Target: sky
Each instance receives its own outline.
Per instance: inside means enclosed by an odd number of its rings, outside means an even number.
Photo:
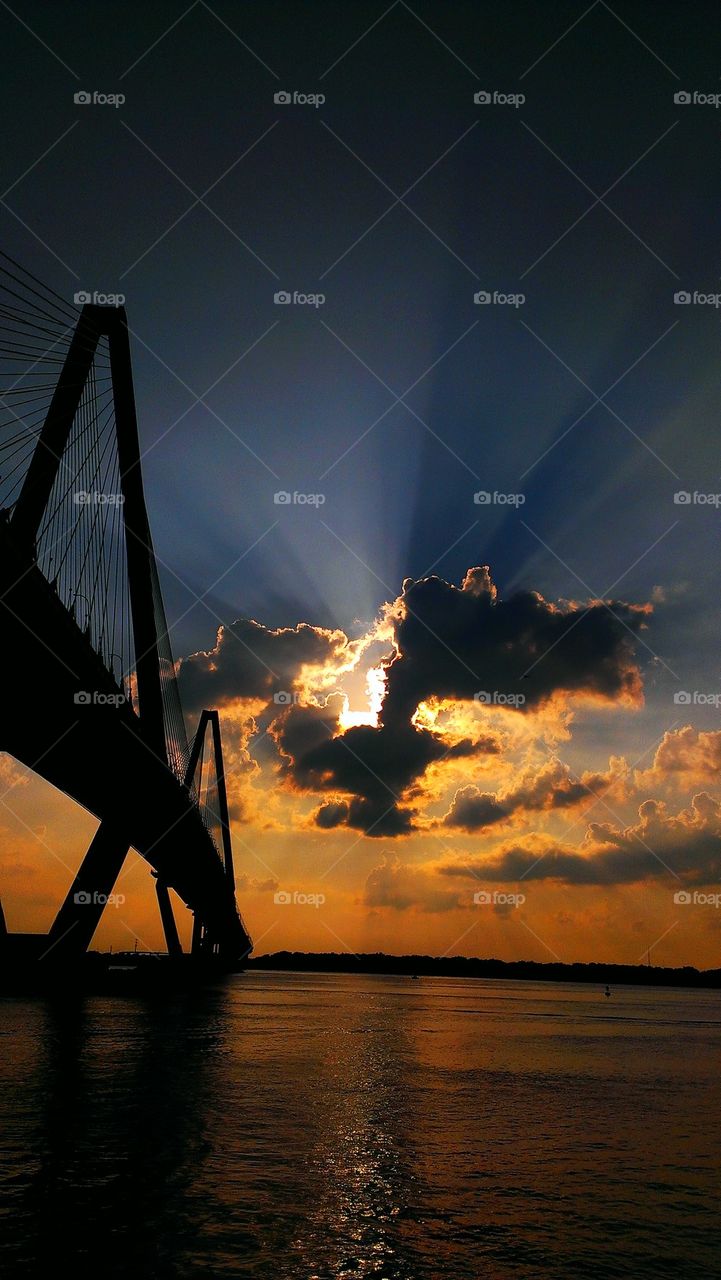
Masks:
[[[77,292],[124,295],[130,324],[147,501],[189,729],[204,706],[219,706],[228,757],[239,900],[258,953],[283,949],[413,953],[718,966],[721,935],[721,751],[717,570],[721,492],[718,452],[718,68],[708,33],[716,7],[659,3],[353,4],[49,3],[0,4],[5,63],[0,221],[3,248],[71,302]],[[1,894],[10,928],[47,929],[96,826],[95,819],[3,756]],[[118,886],[126,901],[104,914],[96,945],[156,947],[162,940],[148,867],[131,852]]]

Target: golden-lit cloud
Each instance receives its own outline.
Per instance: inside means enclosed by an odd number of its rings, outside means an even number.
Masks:
[[[650,606],[598,601],[550,603],[537,593],[523,592],[502,601],[486,565],[469,569],[459,588],[437,577],[404,581],[402,594],[384,606],[375,624],[359,639],[305,624],[274,631],[247,621],[219,631],[215,648],[183,661],[179,673],[196,700],[213,692],[225,701],[266,697],[266,707],[257,717],[257,728],[269,737],[278,754],[265,758],[285,787],[300,793],[325,795],[314,816],[321,832],[347,826],[377,838],[409,835],[425,826],[424,807],[441,796],[444,770],[449,776],[467,760],[498,757],[502,773],[512,745],[528,753],[539,735],[552,742],[568,739],[574,703],[637,706],[641,704],[641,677],[633,652],[634,635],[645,625]],[[502,795],[465,790],[447,815],[447,824],[471,830],[519,812],[572,807],[592,785],[604,790],[613,781],[595,772],[577,782],[560,764],[543,769],[536,780],[527,772],[520,788],[506,785]],[[361,659],[382,641],[385,651],[365,672],[365,707],[351,706],[344,678],[358,679]],[[485,816],[479,812],[480,796],[485,795]],[[288,688],[279,690],[273,682],[282,678]]]
[[[332,630],[300,623],[293,627],[269,628],[252,619],[241,619],[218,629],[213,649],[198,652],[180,661],[177,669],[185,709],[199,711],[205,706],[219,707],[239,698],[273,700],[291,699],[294,693],[309,696],[312,691],[328,688],[345,672],[352,670],[369,642],[368,636],[352,642],[342,630]]]
[[[622,782],[626,773],[625,760],[613,757],[607,772],[586,771],[577,779],[569,766],[556,758],[552,758],[539,768],[526,771],[516,783],[502,794],[483,791],[472,784],[459,789],[455,794],[450,808],[442,820],[445,826],[471,832],[506,823],[518,817],[525,818],[543,811],[552,812],[588,804],[591,798],[602,796]]]
[[[584,767],[574,735],[581,723],[581,743],[593,743],[594,719],[639,711],[643,706],[642,675],[634,645],[651,618],[650,605],[608,601],[552,601],[526,590],[502,599],[485,565],[468,570],[458,587],[440,578],[406,579],[401,592],[360,636],[304,623],[275,629],[245,618],[220,628],[213,645],[177,664],[191,733],[203,706],[220,708],[240,901],[258,938],[273,926],[273,948],[294,943],[327,950],[331,936],[352,947],[454,951],[468,927],[478,884],[535,886],[533,931],[553,944],[598,910],[587,895],[635,892],[634,887],[709,883],[718,874],[721,825],[714,787],[721,775],[721,734],[686,728],[665,734],[649,770],[631,772],[622,757],[593,758],[594,768]],[[326,894],[325,914],[275,909],[277,889]],[[152,900],[135,917],[140,936],[156,937]],[[45,877],[58,904],[70,880],[61,865]],[[410,936],[394,947],[381,922],[402,918]],[[478,917],[503,929],[515,928],[504,906]],[[147,868],[135,861],[123,884],[144,886]],[[117,913],[102,925],[116,941],[127,921]],[[671,788],[684,792],[667,810],[658,798]],[[6,761],[7,783],[22,781],[25,773]],[[31,901],[39,883],[28,877],[23,901]],[[74,851],[74,866],[87,845],[85,836]],[[491,930],[489,948],[503,943]],[[575,900],[558,905],[559,891]],[[30,865],[24,854],[12,866]]]
[[[502,842],[487,856],[460,857],[448,861],[441,871],[446,876],[500,882],[551,880],[570,885],[599,885],[630,884],[665,879],[670,886],[682,883],[701,885],[717,883],[721,877],[721,802],[703,791],[695,795],[688,806],[675,814],[669,814],[663,802],[649,798],[640,805],[636,821],[624,827],[614,823],[591,822],[579,847],[539,833]]]
[[[657,749],[651,767],[644,771],[637,771],[635,781],[638,788],[649,788],[666,784],[676,787],[688,788],[710,782],[718,782],[721,778],[721,731],[701,731],[689,725],[680,728],[667,731]]]

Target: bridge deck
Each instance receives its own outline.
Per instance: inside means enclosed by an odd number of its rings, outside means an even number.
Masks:
[[[0,747],[120,832],[211,931],[227,956],[240,957],[251,947],[218,851],[190,793],[145,741],[140,721],[128,703],[117,705],[118,687],[38,566],[22,558],[7,522],[0,519],[0,658],[6,677],[0,724]],[[90,703],[78,703],[77,694],[90,694]]]

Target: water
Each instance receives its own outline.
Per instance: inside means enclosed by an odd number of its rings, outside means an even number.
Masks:
[[[596,987],[535,983],[258,973],[236,977],[222,989],[157,1001],[133,999],[0,1000],[0,1210],[2,1275],[45,1275],[61,1260],[73,1273],[131,1277],[251,1277],[255,1280],[482,1278],[486,1280],[606,1277],[718,1277],[721,993],[617,987],[608,1001]]]

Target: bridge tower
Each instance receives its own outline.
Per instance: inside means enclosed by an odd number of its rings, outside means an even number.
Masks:
[[[53,727],[62,726],[63,751],[51,740],[35,761],[27,725],[18,726],[11,711],[0,736],[0,750],[8,750],[94,812],[101,822],[47,937],[48,950],[57,959],[75,959],[86,952],[131,846],[151,863],[168,953],[177,957],[182,950],[168,889],[173,888],[194,914],[193,952],[239,959],[251,946],[237,909],[219,717],[217,711],[203,710],[191,750],[187,744],[144,493],[126,309],[86,304],[68,325],[67,304],[13,263],[9,302],[0,294],[0,312],[20,328],[8,359],[29,358],[65,324],[65,332],[28,368],[27,392],[40,389],[35,366],[46,376],[65,338],[65,354],[43,419],[31,436],[22,483],[0,514],[0,624],[6,639],[23,628],[32,635],[35,661],[27,654],[28,676],[41,669],[59,685],[75,685],[74,703],[89,698],[94,704],[71,725],[64,705],[54,706]],[[128,602],[127,631],[132,643],[133,663],[116,679],[112,627],[94,602],[99,584],[118,591],[119,561],[101,558],[97,514],[83,548],[61,556],[63,537],[49,546],[49,509],[60,504],[59,495],[82,449],[100,451],[100,403],[115,446]],[[195,779],[210,727],[215,768],[215,812],[200,804],[201,785]],[[73,561],[86,595],[66,586]],[[81,518],[72,514],[64,537],[77,541]],[[0,420],[0,481],[4,458]],[[73,747],[77,753],[77,777],[71,769]],[[220,830],[219,846],[212,837],[211,824]],[[83,599],[87,607],[83,626],[79,613]],[[18,378],[7,392],[17,394]]]

